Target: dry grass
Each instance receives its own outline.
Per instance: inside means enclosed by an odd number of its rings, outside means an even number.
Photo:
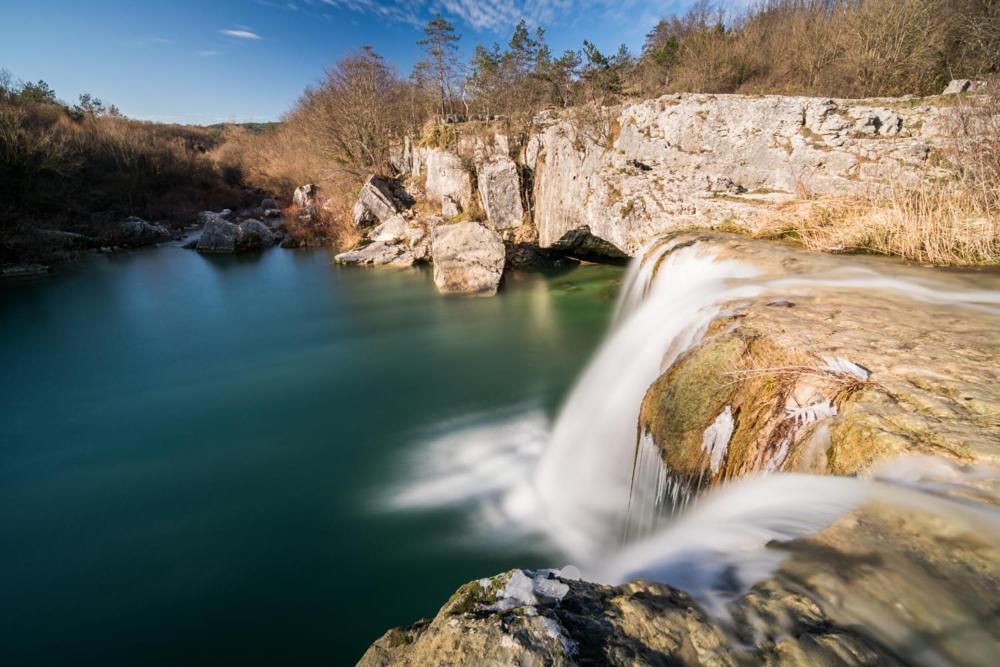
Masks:
[[[826,198],[790,204],[771,213],[757,235],[766,238],[791,238],[811,249],[832,252],[864,252],[896,256],[921,263],[958,266],[1000,264],[1000,222],[995,211],[983,211],[966,190],[953,184],[934,183],[919,189],[894,188],[888,196],[871,195],[857,198]]]

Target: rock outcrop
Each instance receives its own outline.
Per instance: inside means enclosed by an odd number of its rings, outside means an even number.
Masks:
[[[685,227],[739,226],[752,229],[761,211],[807,192],[815,195],[856,193],[892,182],[916,181],[931,166],[930,155],[947,142],[943,132],[952,111],[946,104],[917,100],[834,100],[804,97],[684,94],[606,109],[594,118],[541,116],[537,135],[528,144],[524,161],[534,168],[534,220],[542,247],[555,246],[570,232],[587,226],[592,234],[630,255],[647,241],[664,232]]]
[[[450,151],[441,149],[429,149],[425,151],[423,160],[426,177],[425,189],[426,197],[444,213],[444,208],[450,209],[444,214],[450,217],[470,208],[473,196],[472,175],[460,156]]]
[[[490,296],[495,294],[499,286],[505,262],[505,246],[499,234],[483,225],[475,222],[438,225],[432,231],[432,252],[434,264],[434,280],[439,292],[477,294]]]
[[[405,193],[400,193],[401,188],[397,184],[375,175],[368,178],[362,187],[352,211],[354,224],[358,227],[365,227],[384,222],[404,209],[407,203],[404,199]]]

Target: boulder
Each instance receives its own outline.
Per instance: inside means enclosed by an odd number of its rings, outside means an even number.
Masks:
[[[260,249],[274,245],[277,239],[275,235],[269,227],[260,221],[255,219],[249,219],[238,225],[238,230],[236,244],[236,251]]]
[[[281,209],[277,208],[269,208],[263,210],[263,216],[267,218],[277,218],[281,217],[282,213]]]
[[[170,231],[163,225],[149,222],[137,217],[130,217],[119,224],[114,240],[117,244],[128,246],[142,246],[166,241],[171,238]]]
[[[301,213],[307,215],[311,215],[315,212],[316,204],[316,200],[319,190],[318,186],[311,184],[305,184],[295,189],[292,200],[293,204],[299,208]]]
[[[335,255],[335,263],[347,265],[362,265],[404,267],[412,266],[416,260],[406,243],[396,241],[375,241],[365,246]]]
[[[404,239],[409,222],[402,215],[395,215],[373,229],[367,236],[373,241],[399,241]]]
[[[236,251],[237,241],[239,234],[238,226],[219,217],[214,217],[206,222],[196,247],[199,252],[206,253],[231,253]]]
[[[477,222],[460,223],[440,225],[433,228],[431,249],[434,260],[434,278],[437,288],[444,293],[465,293],[491,296],[496,293],[502,276],[505,260],[505,246],[499,234]]]
[[[516,227],[522,224],[524,212],[521,200],[521,182],[517,166],[513,160],[505,156],[500,156],[491,159],[481,164],[478,170],[478,189],[489,226],[498,230]]]
[[[400,186],[387,179],[372,175],[363,185],[353,208],[353,218],[355,226],[363,227],[383,222],[401,211],[405,207],[398,195]]]
[[[218,212],[204,211],[198,213],[197,220],[197,224],[202,225],[206,224],[210,221],[218,219],[227,219],[232,215],[232,211],[228,208]]]
[[[265,210],[274,209],[280,209],[281,207],[280,203],[277,199],[273,198],[266,198],[261,201],[260,208]]]
[[[949,83],[942,93],[942,95],[947,95],[958,94],[966,92],[972,87],[973,82],[968,79],[957,79],[949,81]]]

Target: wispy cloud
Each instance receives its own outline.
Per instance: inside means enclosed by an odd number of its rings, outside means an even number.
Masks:
[[[205,50],[199,51],[196,55],[203,57],[212,57],[221,55],[221,51],[213,50]]]
[[[694,0],[300,0],[300,4],[317,7],[322,5],[378,17],[386,21],[421,26],[438,10],[447,17],[460,20],[477,30],[504,30],[524,19],[530,24],[550,24],[555,21],[569,20],[587,9],[598,9],[610,16],[623,19],[638,12],[655,11],[659,14],[690,4]],[[261,4],[276,6],[285,4],[271,0],[256,0]]]
[[[247,40],[258,40],[262,39],[260,35],[247,29],[226,29],[218,31],[223,35],[235,38]]]

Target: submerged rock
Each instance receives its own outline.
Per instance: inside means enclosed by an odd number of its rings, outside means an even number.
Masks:
[[[494,231],[477,222],[438,225],[432,231],[432,251],[434,262],[434,279],[439,291],[446,293],[463,293],[490,296],[496,294],[502,275],[505,262],[505,246],[500,236]]]

